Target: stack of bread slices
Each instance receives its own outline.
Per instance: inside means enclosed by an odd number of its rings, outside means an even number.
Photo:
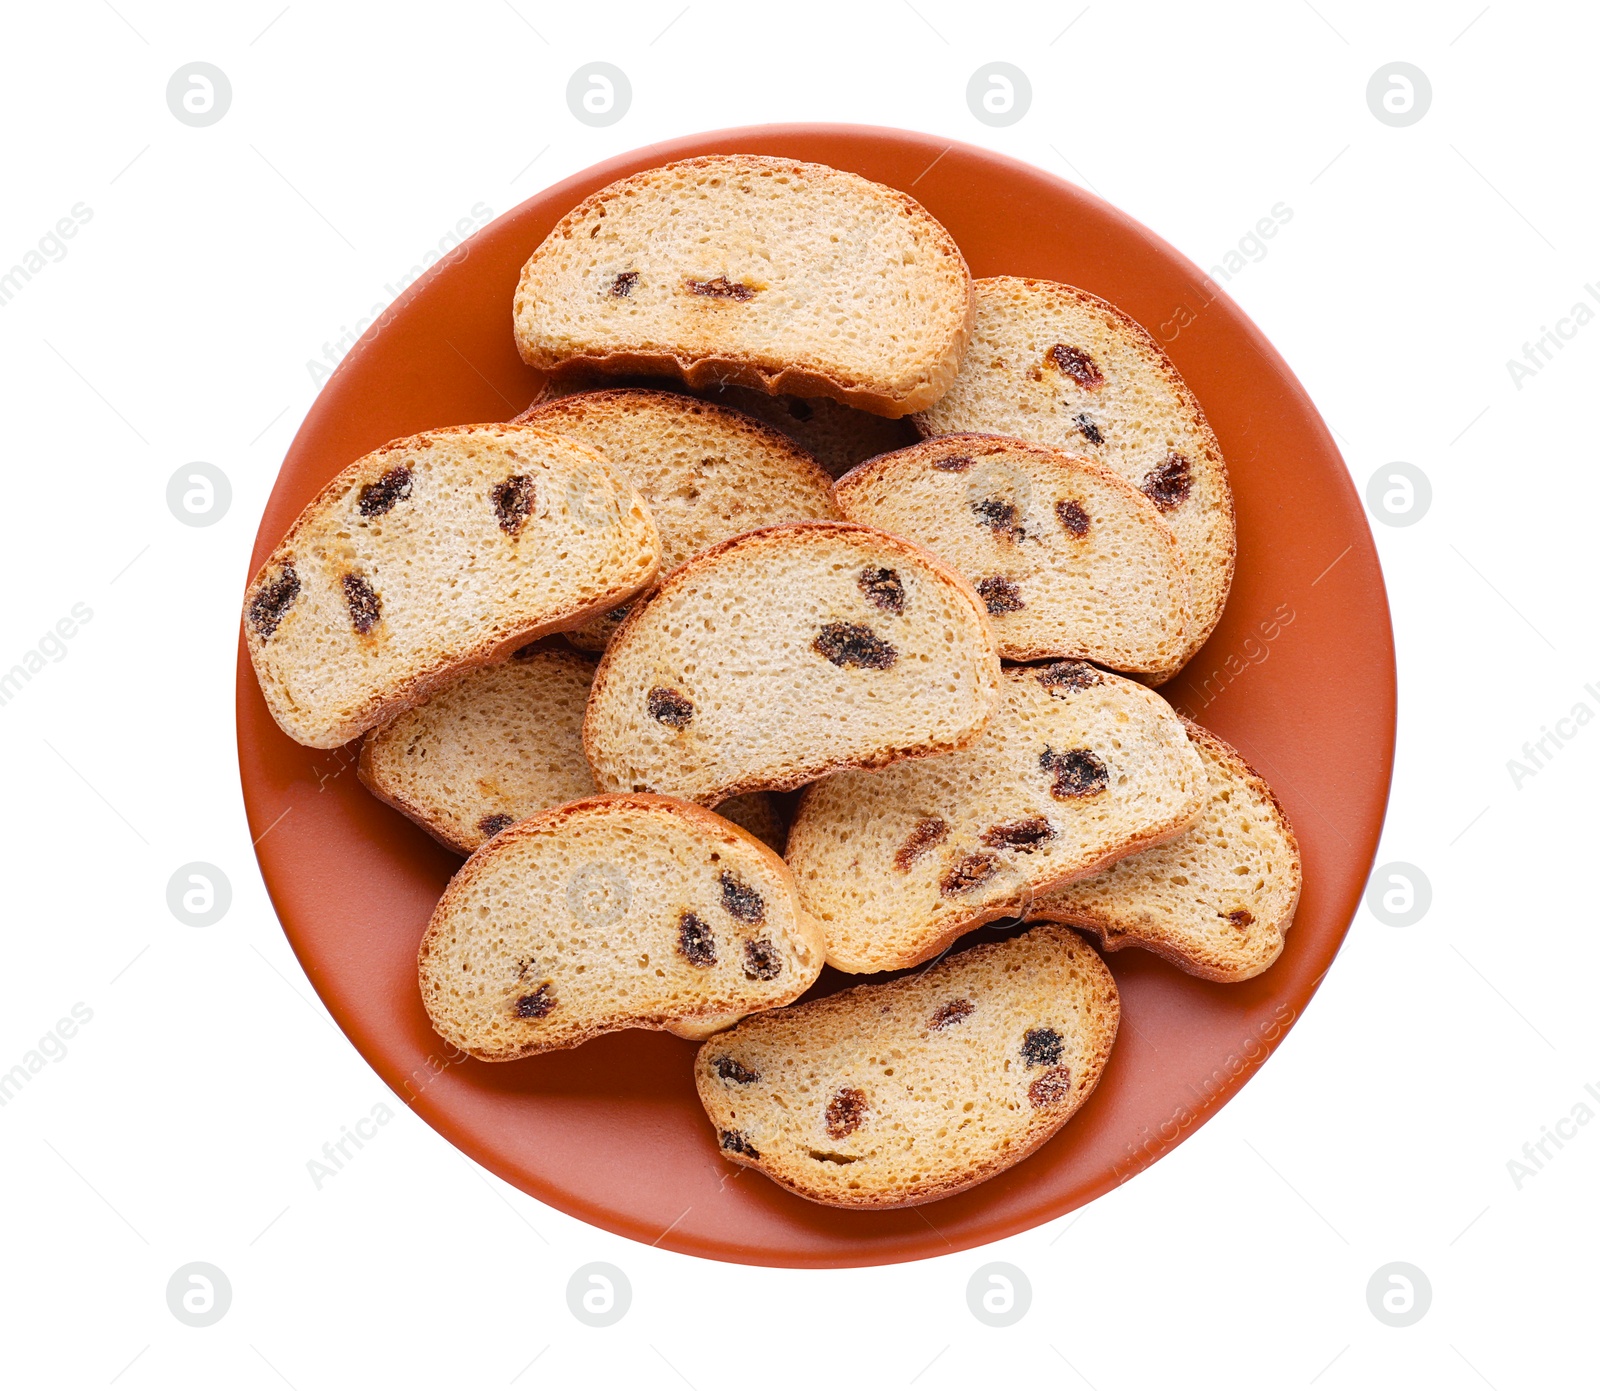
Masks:
[[[952,236],[908,195],[826,166],[762,156],[693,158],[627,177],[579,203],[530,254],[512,304],[515,344],[546,384],[513,422],[460,424],[397,440],[348,466],[305,510],[249,585],[242,622],[268,708],[290,738],[323,749],[360,739],[359,776],[373,793],[468,859],[446,889],[419,948],[420,994],[440,1036],[487,1063],[522,1058],[626,1028],[664,1029],[701,1042],[692,1069],[720,1153],[815,1202],[865,1209],[919,1204],[973,1186],[1023,1158],[1058,1132],[1097,1086],[1118,1033],[1119,994],[1099,953],[1136,945],[1213,982],[1252,978],[1277,960],[1300,893],[1297,842],[1273,792],[1232,747],[1175,712],[1157,691],[1202,646],[1224,609],[1235,559],[1227,468],[1200,405],[1149,333],[1112,305],[1075,286],[1013,276],[974,281]],[[863,979],[851,988],[812,990],[825,966]]]

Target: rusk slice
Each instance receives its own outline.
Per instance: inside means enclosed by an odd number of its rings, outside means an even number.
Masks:
[[[985,601],[1002,658],[1017,661],[1065,657],[1086,658],[1124,672],[1157,673],[1172,669],[1183,657],[1189,608],[1189,577],[1175,536],[1151,502],[1130,484],[1101,466],[1047,448],[997,436],[960,434],[939,437],[862,464],[837,482],[834,495],[848,519],[898,534],[927,548],[968,578]]]
[[[909,196],[829,166],[750,155],[694,158],[631,175],[589,196],[558,223],[524,266],[514,305],[515,337],[524,362],[545,370],[583,362],[610,372],[675,374],[694,386],[731,382],[773,393],[827,397],[886,416],[900,417],[936,402],[954,379],[971,325],[971,282],[962,255],[948,232]]]
[[[660,556],[656,529],[639,495],[612,476],[598,453],[550,431],[509,425],[477,425],[441,429],[394,441],[346,468],[308,505],[246,590],[243,624],[252,661],[272,716],[289,736],[313,748],[335,748],[425,698],[465,668],[488,664],[543,633],[573,628],[631,598],[654,581]]]
[[[1207,771],[1206,806],[1194,828],[1164,845],[1124,859],[1101,873],[1040,896],[1035,911],[1095,931],[1109,951],[1132,945],[1154,951],[1194,976],[1231,983],[1259,975],[1279,958],[1301,891],[1301,863],[1297,842],[1287,817],[1266,781],[1224,740],[1187,720],[1188,734]]]
[[[624,389],[572,395],[532,408],[517,419],[561,433],[598,451],[619,477],[641,494],[659,531],[663,574],[725,539],[760,527],[801,520],[830,520],[838,517],[828,478],[816,461],[778,431],[734,410],[680,394],[652,390]],[[569,640],[585,650],[602,651],[624,613],[618,609],[569,634]]]
[[[1049,281],[1000,276],[975,282],[977,310],[974,337],[955,384],[943,398],[916,418],[925,435],[978,431],[1001,433],[1082,455],[1111,469],[1148,496],[1177,535],[1190,571],[1194,613],[1184,660],[1203,644],[1221,615],[1231,583],[1235,551],[1233,502],[1221,450],[1197,400],[1153,337],[1120,310],[1083,290]]]
[[[465,672],[432,696],[366,736],[358,764],[359,778],[378,798],[414,820],[450,849],[468,855],[495,835],[538,811],[595,795],[597,790],[582,746],[582,722],[594,672],[593,660],[550,638],[519,650],[509,662]],[[781,810],[767,793],[754,793],[720,804],[718,813],[749,830],[781,855],[788,828]]]
[[[887,533],[840,523],[812,522],[755,531],[720,544],[669,575],[654,596],[634,608],[614,637],[599,667],[586,716],[583,741],[598,784],[607,791],[654,791],[710,804],[739,792],[761,789],[789,790],[839,768],[870,767],[962,748],[978,736],[999,701],[1000,665],[982,605],[970,586],[925,551]]]
[[[916,974],[753,1016],[703,1045],[696,1059],[695,1082],[725,1158],[757,1169],[802,1198],[838,1207],[887,1208],[916,1205],[958,1193],[1021,1161],[1057,1132],[1092,1092],[1104,1070],[1118,1030],[1120,1007],[1115,982],[1097,954],[1070,930],[1043,922],[1020,935],[963,950]]]
[[[1135,682],[1072,661],[1044,667],[1007,669],[1002,707],[981,737],[961,753],[869,773],[850,771],[824,779],[805,790],[785,852],[805,907],[823,925],[830,965],[860,974],[909,967],[936,956],[969,929],[1003,917],[1028,915],[1037,894],[1187,831],[1201,812],[1206,775],[1178,717],[1157,694]]]
[[[821,933],[797,906],[785,864],[764,845],[711,811],[665,797],[594,797],[542,812],[502,833],[473,855],[450,882],[429,924],[418,955],[422,999],[435,1029],[446,1041],[484,1061],[505,1061],[582,1043],[593,1036],[625,1028],[686,1028],[788,1003],[815,981],[822,964]]]

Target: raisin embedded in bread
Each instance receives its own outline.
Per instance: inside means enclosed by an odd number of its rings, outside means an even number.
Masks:
[[[794,900],[792,879],[780,858],[751,836],[709,810],[664,797],[603,795],[541,812],[501,833],[472,856],[447,886],[421,944],[418,961],[422,999],[435,1029],[446,1041],[484,1061],[504,1061],[577,1045],[602,1033],[627,1028],[668,1029],[733,1018],[795,1000],[817,977],[823,961],[820,933]]]
[[[971,325],[971,283],[962,254],[946,230],[908,195],[825,165],[751,155],[694,158],[634,174],[592,194],[563,218],[525,264],[515,298],[513,325],[523,361],[546,371],[578,362],[618,373],[672,373],[695,387],[730,382],[774,393],[827,398],[895,418],[933,404],[954,379]]]
[[[1185,653],[1190,604],[1188,573],[1176,537],[1149,500],[1112,471],[1053,449],[997,436],[960,434],[941,436],[864,463],[835,483],[835,496],[848,519],[901,535],[927,548],[970,580],[985,599],[1002,659],[1086,658],[1126,673],[1161,673],[1174,667]]]
[[[701,1047],[695,1063],[695,1083],[724,1158],[759,1170],[787,1189],[814,1202],[850,1208],[895,1208],[933,1201],[972,1187],[1027,1157],[1060,1130],[1093,1091],[1106,1066],[1118,1029],[1120,1006],[1115,983],[1098,955],[1069,929],[1043,922],[1020,935],[961,951],[916,974],[749,1017]]]

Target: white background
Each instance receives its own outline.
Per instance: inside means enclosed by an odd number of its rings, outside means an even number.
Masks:
[[[1581,700],[1600,713],[1594,590],[1596,325],[1518,386],[1505,364],[1600,281],[1592,92],[1600,28],[1593,7],[1462,3],[1080,4],[1033,9],[955,3],[538,5],[170,4],[73,0],[6,10],[0,269],[21,258],[79,202],[93,217],[0,311],[5,430],[0,670],[82,602],[93,616],[0,713],[9,896],[0,998],[0,1071],[22,1060],[78,1001],[94,1018],[0,1110],[4,1211],[0,1376],[12,1386],[235,1387],[825,1384],[903,1386],[1533,1387],[1590,1379],[1600,1124],[1582,1127],[1519,1189],[1506,1165],[1600,1085],[1592,865],[1600,728],[1589,724],[1519,789],[1506,763]],[[826,1273],[743,1269],[646,1249],[554,1213],[479,1171],[396,1102],[325,1016],[281,936],[257,874],[237,787],[232,718],[237,606],[258,515],[314,387],[307,366],[476,203],[497,213],[595,160],[677,133],[804,118],[902,125],[990,146],[1092,187],[1209,268],[1280,201],[1294,216],[1228,287],[1285,355],[1335,429],[1358,487],[1395,459],[1427,473],[1434,502],[1416,526],[1375,526],[1393,604],[1403,694],[1395,791],[1380,858],[1418,865],[1434,886],[1431,910],[1411,928],[1384,927],[1364,909],[1314,1005],[1257,1077],[1212,1123],[1146,1173],[1072,1217],[990,1248],[907,1266]],[[613,127],[582,126],[564,102],[568,76],[591,59],[615,63],[632,79],[632,109]],[[979,124],[964,99],[969,76],[987,60],[1011,61],[1031,76],[1033,107],[1008,129]],[[234,87],[226,118],[204,130],[179,124],[164,101],[169,75],[195,58],[220,66]],[[166,881],[187,861],[213,862],[232,880],[232,909],[213,928],[185,927],[167,910]],[[628,1273],[633,1307],[613,1328],[591,1329],[568,1313],[567,1277],[597,1259]],[[1027,1317],[995,1330],[968,1313],[966,1281],[989,1259],[1021,1267],[1034,1291]],[[167,478],[194,459],[224,470],[234,499],[217,526],[182,527],[166,507]],[[233,1304],[214,1327],[187,1328],[166,1307],[168,1276],[197,1259],[227,1272]],[[1421,67],[1434,89],[1425,119],[1396,130],[1369,113],[1367,79],[1396,58]],[[1424,1269],[1434,1292],[1425,1319],[1395,1330],[1368,1311],[1368,1277],[1397,1259]],[[398,1113],[337,1177],[315,1187],[307,1162],[381,1101]]]

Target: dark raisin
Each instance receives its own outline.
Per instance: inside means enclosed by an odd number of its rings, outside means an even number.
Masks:
[[[249,618],[259,637],[266,639],[271,637],[300,592],[300,582],[293,564],[287,564],[277,579],[259,589],[249,604]]]
[[[1234,927],[1242,929],[1251,925],[1255,920],[1254,915],[1247,909],[1236,909],[1219,915],[1224,918]]]
[[[831,623],[824,626],[812,644],[813,650],[838,667],[852,669],[887,669],[895,663],[898,654],[892,645],[878,637],[865,625],[845,623]]]
[[[685,282],[691,293],[700,296],[721,299],[730,299],[741,302],[754,298],[757,292],[754,287],[738,282],[731,282],[723,275],[710,280],[700,281],[690,279]]]
[[[533,993],[523,996],[516,1001],[515,1012],[518,1018],[527,1019],[537,1019],[545,1017],[555,1008],[557,1002],[550,992],[550,985],[546,983],[539,986]]]
[[[609,620],[615,622],[620,622],[627,616],[631,606],[624,604],[616,607],[606,613],[605,617]]]
[[[1029,1103],[1037,1109],[1057,1104],[1070,1098],[1072,1090],[1070,1072],[1066,1067],[1055,1067],[1033,1080],[1028,1091]]]
[[[753,925],[763,923],[765,916],[765,904],[761,894],[728,871],[724,871],[719,875],[723,908],[734,918],[742,922]]]
[[[1102,431],[1085,413],[1080,413],[1076,418],[1076,422],[1082,434],[1091,444],[1098,445],[1102,444],[1104,439]]]
[[[484,816],[478,823],[478,830],[487,838],[492,838],[515,823],[515,818],[503,813]]]
[[[352,624],[358,634],[365,635],[375,627],[381,618],[381,603],[378,595],[363,577],[353,574],[348,574],[343,577],[342,585]]]
[[[1087,390],[1097,389],[1104,381],[1103,374],[1089,354],[1078,348],[1063,344],[1056,344],[1047,353],[1047,360],[1062,373],[1070,377],[1080,386]]]
[[[759,1073],[745,1066],[729,1056],[723,1055],[714,1060],[713,1066],[718,1078],[727,1081],[732,1081],[741,1085],[749,1085],[759,1080]]]
[[[1082,506],[1076,500],[1058,500],[1055,505],[1055,512],[1063,528],[1076,537],[1081,537],[1087,534],[1090,526],[1090,518]]]
[[[905,597],[903,583],[895,569],[884,567],[869,567],[862,570],[858,578],[858,585],[866,599],[877,608],[897,614],[904,613]]]
[[[678,951],[692,964],[699,967],[710,967],[716,964],[716,947],[714,935],[709,924],[693,912],[686,911],[681,914],[678,925]]]
[[[896,852],[893,861],[894,868],[903,873],[907,872],[912,864],[928,850],[941,843],[948,837],[949,826],[942,818],[928,818],[918,822],[906,840]]]
[[[1052,776],[1051,794],[1058,799],[1071,799],[1091,797],[1105,790],[1109,780],[1109,771],[1101,759],[1088,749],[1079,749],[1057,754],[1047,746],[1039,760],[1040,768]]]
[[[1147,475],[1140,486],[1141,491],[1162,511],[1171,511],[1187,500],[1192,488],[1191,467],[1187,457],[1172,452],[1164,461]]]
[[[533,479],[526,475],[512,475],[492,489],[491,496],[501,530],[509,534],[515,535],[533,509],[535,499]]]
[[[723,1151],[740,1154],[750,1158],[759,1158],[759,1153],[744,1133],[737,1130],[724,1130],[719,1133],[719,1143]]]
[[[964,472],[972,466],[974,461],[971,456],[963,455],[953,455],[934,460],[934,467],[938,470],[952,472]]]
[[[779,949],[769,940],[758,940],[745,943],[744,953],[745,959],[743,970],[746,977],[753,980],[768,981],[775,979],[782,973],[783,963]]]
[[[1025,606],[1020,590],[1015,582],[1004,576],[991,576],[979,580],[974,587],[985,603],[988,612],[993,616],[1022,610]]]
[[[1029,1067],[1047,1067],[1055,1065],[1060,1061],[1064,1048],[1064,1041],[1059,1031],[1046,1027],[1035,1027],[1025,1032],[1020,1052],[1021,1060]]]
[[[968,999],[955,999],[941,1006],[930,1018],[927,1026],[930,1030],[939,1031],[959,1022],[974,1012],[974,1006]]]
[[[845,1088],[838,1091],[828,1104],[825,1113],[825,1127],[829,1136],[835,1140],[842,1139],[859,1129],[864,1120],[867,1107],[867,1097],[860,1089]]]
[[[1018,514],[1015,505],[1000,499],[992,498],[969,504],[982,525],[986,526],[999,538],[1007,540],[1019,539]]]
[[[808,421],[813,417],[814,409],[809,403],[802,399],[791,398],[787,407],[791,417],[802,422]]]
[[[993,848],[1012,849],[1029,854],[1055,837],[1056,832],[1047,819],[1040,815],[993,826],[981,836],[981,844]]]
[[[674,729],[684,729],[691,721],[694,711],[693,703],[677,689],[666,687],[654,687],[647,693],[647,713],[655,720]]]
[[[362,516],[376,516],[386,514],[400,501],[409,498],[412,488],[412,476],[409,468],[400,467],[387,472],[378,480],[362,487],[358,499],[358,510]]]
[[[1088,689],[1101,683],[1101,674],[1092,666],[1082,661],[1061,661],[1040,669],[1037,674],[1038,682],[1052,693],[1059,695]]]
[[[627,271],[617,275],[610,286],[608,293],[613,297],[628,297],[640,278],[639,273],[635,271]]]
[[[994,857],[986,854],[974,853],[965,856],[948,869],[941,879],[939,884],[941,895],[947,897],[972,891],[986,882],[998,872],[1001,863]]]

